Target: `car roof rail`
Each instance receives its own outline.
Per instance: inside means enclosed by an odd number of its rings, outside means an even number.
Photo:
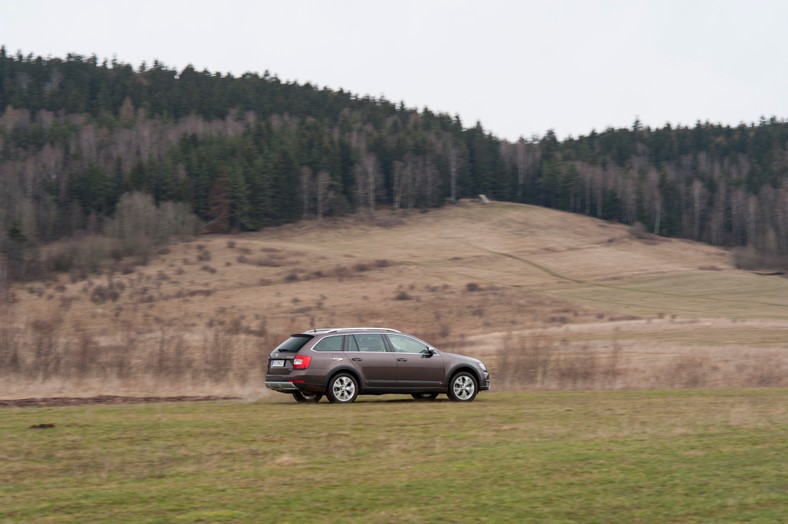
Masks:
[[[383,331],[395,333],[401,333],[401,331],[392,328],[380,327],[345,327],[343,328],[331,328],[326,331],[330,333],[349,331]]]
[[[305,333],[317,333],[334,331],[337,328],[315,328],[302,332]]]

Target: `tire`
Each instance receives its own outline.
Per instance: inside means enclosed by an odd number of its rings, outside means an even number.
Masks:
[[[454,375],[449,382],[448,394],[449,400],[460,402],[469,402],[474,400],[478,392],[478,383],[476,378],[473,374],[463,371]]]
[[[330,379],[326,393],[329,401],[333,403],[349,404],[355,401],[358,395],[359,391],[358,383],[354,376],[347,373],[339,373]]]
[[[314,393],[304,392],[297,391],[292,393],[293,398],[300,403],[318,403],[321,399],[323,395],[318,393]]]
[[[414,393],[410,395],[417,401],[432,401],[436,399],[438,395],[438,393]]]

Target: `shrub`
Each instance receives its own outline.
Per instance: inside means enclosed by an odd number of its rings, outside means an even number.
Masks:
[[[102,304],[108,301],[117,301],[120,296],[119,291],[112,285],[98,285],[92,289],[90,296],[91,301],[97,304]]]
[[[734,264],[738,269],[753,270],[762,270],[780,273],[788,271],[788,255],[781,255],[774,253],[766,253],[759,251],[751,245],[741,248],[737,248],[732,251],[732,255]]]

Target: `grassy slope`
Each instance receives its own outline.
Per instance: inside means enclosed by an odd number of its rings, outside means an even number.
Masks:
[[[281,396],[250,404],[230,402],[3,410],[0,442],[0,522],[447,522],[779,522],[788,511],[787,443],[788,389],[654,392],[574,393],[486,393],[469,405],[366,399],[350,406],[298,405]],[[52,430],[27,429],[43,422],[57,425]]]
[[[460,294],[468,282],[497,287],[499,292],[532,291],[587,305],[596,310],[638,314],[747,319],[788,319],[788,279],[760,276],[731,268],[728,252],[708,246],[681,240],[642,241],[631,237],[628,228],[572,214],[517,204],[495,204],[488,206],[467,204],[422,215],[412,215],[395,227],[379,227],[351,218],[320,226],[314,223],[298,224],[251,234],[202,237],[199,242],[212,257],[201,263],[194,243],[181,244],[132,276],[114,275],[127,284],[126,292],[115,305],[134,305],[133,290],[145,284],[159,292],[150,291],[153,312],[164,316],[211,315],[219,306],[240,311],[251,308],[265,310],[273,318],[289,320],[295,312],[321,300],[335,312],[335,321],[350,321],[362,311],[372,311],[377,316],[392,303],[397,287],[411,287],[425,300],[431,298],[423,286],[450,286],[440,294]],[[68,315],[113,321],[111,305],[97,307],[85,298],[85,283],[64,283],[63,295],[77,298]],[[33,311],[52,310],[57,293],[43,293],[39,298],[18,290],[23,305]],[[176,290],[213,289],[210,300],[174,299]],[[362,274],[354,270],[354,265],[384,259],[392,265]],[[325,278],[286,280],[288,274],[304,275],[323,270]],[[344,281],[333,277],[337,266],[349,271]],[[375,304],[358,304],[375,297]],[[249,262],[237,263],[241,255]]]

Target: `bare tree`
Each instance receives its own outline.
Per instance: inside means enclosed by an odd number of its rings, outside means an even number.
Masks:
[[[446,150],[449,173],[450,191],[450,199],[452,203],[457,203],[457,181],[460,162],[460,159],[457,147],[451,134],[447,132],[446,141]]]
[[[317,207],[317,216],[318,222],[321,222],[324,214],[324,204],[326,199],[330,177],[329,173],[325,171],[319,171],[317,175],[317,185],[316,189]]]
[[[660,227],[661,223],[662,209],[662,200],[660,191],[657,188],[654,198],[654,229],[653,231],[655,235],[659,235]]]
[[[394,210],[400,209],[401,205],[402,197],[404,186],[403,182],[404,180],[405,163],[398,160],[394,162],[393,169],[393,181],[392,188],[393,192],[392,199],[392,206]]]
[[[367,135],[373,135],[375,131],[371,126],[355,128],[350,136],[351,145],[359,152],[359,161],[356,165],[354,171],[356,182],[356,188],[358,195],[358,205],[363,206],[365,201],[367,207],[370,212],[374,212],[377,193],[377,180],[379,176],[379,169],[378,160],[375,154],[368,151],[367,144]]]
[[[738,188],[731,192],[730,200],[731,220],[732,231],[735,243],[741,245],[745,245],[751,240],[746,233],[748,233],[746,221],[746,203],[747,195],[745,190]]]
[[[364,150],[361,154],[361,158],[355,169],[355,174],[359,206],[364,205],[365,200],[367,208],[371,212],[375,212],[375,207],[378,172],[378,162],[375,154]]]
[[[121,107],[119,111],[119,119],[123,125],[127,125],[133,122],[134,118],[135,110],[133,103],[130,97],[126,96],[123,101]]]
[[[301,173],[301,178],[302,200],[303,204],[302,219],[306,219],[308,216],[310,205],[309,195],[310,191],[310,187],[312,184],[312,170],[307,166],[302,166]]]
[[[700,232],[701,224],[700,226],[701,215],[705,208],[706,192],[702,182],[698,179],[693,180],[691,188],[693,204],[693,238],[697,240],[700,239]]]
[[[425,203],[426,207],[430,207],[434,204],[433,200],[434,186],[437,179],[437,173],[431,156],[429,154],[423,158],[423,166],[422,171],[424,175],[424,187]]]
[[[775,218],[776,222],[776,226],[778,246],[780,253],[784,255],[788,255],[788,182],[784,182],[778,192],[775,206],[776,214]]]
[[[624,215],[623,219],[626,224],[634,224],[637,220],[638,195],[637,186],[637,182],[631,177],[627,177],[622,183],[622,198],[624,209],[623,208]]]
[[[647,198],[653,202],[653,216],[654,220],[653,233],[658,236],[660,231],[663,206],[662,197],[659,185],[660,175],[656,169],[652,167],[647,174]]]
[[[5,312],[5,307],[7,295],[7,284],[8,280],[7,273],[7,267],[6,256],[0,253],[0,319],[5,320],[3,316]]]
[[[378,161],[376,156],[372,153],[366,153],[362,158],[362,164],[366,175],[367,185],[367,190],[369,202],[368,206],[371,213],[375,211],[376,189],[376,180],[378,176]]]
[[[527,145],[524,139],[521,137],[514,146],[515,150],[517,173],[517,200],[522,202],[523,196],[523,191],[526,175],[526,171],[528,160],[528,156]]]

